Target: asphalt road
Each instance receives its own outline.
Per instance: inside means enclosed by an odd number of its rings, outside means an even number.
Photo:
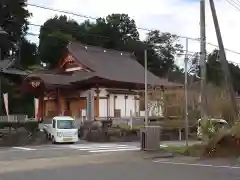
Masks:
[[[30,146],[15,147],[1,148],[0,151],[0,161],[11,161],[18,160],[33,159],[46,158],[65,157],[77,155],[89,155],[96,154],[109,153],[116,152],[114,153],[129,151],[139,151],[140,149],[139,143],[94,143],[80,142],[76,144],[66,144],[52,145]]]
[[[152,180],[157,180],[161,179],[166,180],[227,180],[225,179],[234,180],[240,179],[240,167],[238,163],[235,164],[227,162],[223,160],[213,161],[198,161],[194,158],[178,157],[174,158],[148,159],[143,158],[141,152],[139,152],[139,143],[95,143],[79,142],[78,144],[56,145],[29,146],[4,148],[0,149],[0,180],[40,180],[45,179],[58,180],[73,179],[90,180],[94,179],[103,180],[121,179],[132,180],[143,180],[147,179]],[[164,142],[163,145],[183,145],[185,142]]]
[[[239,168],[217,167],[207,167],[203,166],[178,164],[164,163],[157,163],[149,160],[133,161],[129,161],[125,162],[116,162],[83,164],[74,166],[60,167],[52,169],[42,169],[34,170],[26,172],[27,171],[5,173],[1,173],[1,180],[41,180],[45,179],[58,180],[74,180],[78,179],[85,180],[91,180],[95,179],[100,180],[123,180],[121,179],[130,180],[157,180],[161,179],[166,180],[224,180],[235,180],[239,179],[240,175]]]
[[[140,143],[138,142],[133,142],[111,143],[91,143],[83,141],[80,141],[76,144],[68,144],[50,145],[30,146],[14,147],[0,148],[0,161],[9,161],[29,159],[60,157],[64,157],[78,155],[86,155],[106,153],[132,151],[139,151],[140,149]],[[185,141],[170,141],[168,142],[162,142],[163,147],[164,146],[172,146],[172,145],[176,146],[180,146],[184,145]],[[193,143],[197,143],[195,142],[190,142]]]

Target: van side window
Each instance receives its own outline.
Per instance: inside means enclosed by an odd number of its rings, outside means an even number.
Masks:
[[[56,120],[54,118],[53,123],[53,128],[55,128],[56,124]]]

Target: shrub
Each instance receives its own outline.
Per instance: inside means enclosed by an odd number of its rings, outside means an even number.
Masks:
[[[213,121],[209,120],[203,121],[205,120],[202,120],[200,128],[200,130],[202,134],[202,138],[204,142],[205,142],[212,138],[214,135],[216,131],[215,127],[213,123]]]
[[[223,129],[213,135],[206,144],[204,155],[207,156],[214,157],[225,156],[239,156],[240,154],[240,124],[238,123],[236,123],[232,128],[227,130],[225,129]]]

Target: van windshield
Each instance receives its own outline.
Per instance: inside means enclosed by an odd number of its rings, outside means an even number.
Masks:
[[[216,128],[216,129],[225,128],[229,128],[229,124],[226,122],[224,122],[216,120],[211,120],[211,122],[212,126]],[[202,124],[202,121],[198,121],[198,126],[199,128]]]
[[[74,129],[75,127],[75,122],[72,120],[58,120],[57,123],[57,128],[60,129]]]

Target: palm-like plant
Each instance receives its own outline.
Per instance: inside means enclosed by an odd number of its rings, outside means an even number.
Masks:
[[[209,120],[203,120],[200,128],[202,136],[202,140],[205,142],[212,138],[215,133],[216,133],[216,129],[214,125],[213,121]]]

